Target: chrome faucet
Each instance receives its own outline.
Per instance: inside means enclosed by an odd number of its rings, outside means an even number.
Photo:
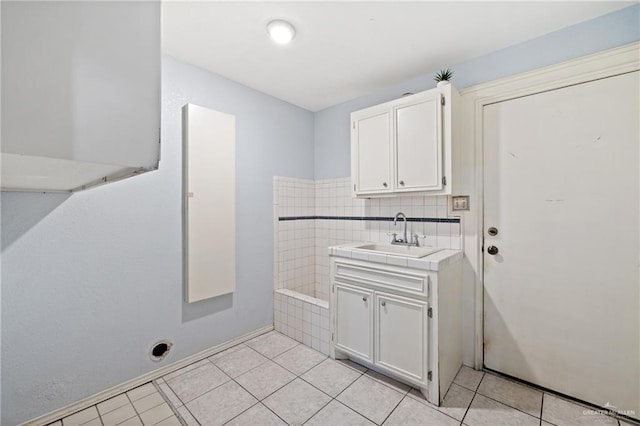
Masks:
[[[403,236],[404,237],[400,239],[396,238],[397,233],[393,233],[391,244],[403,245],[410,246],[419,246],[419,241],[417,233],[413,235],[413,238],[411,242],[408,241],[407,230],[407,219],[405,214],[399,211],[394,218],[394,226],[396,226],[398,218],[402,218],[404,221]]]
[[[401,212],[399,212],[395,215],[394,220],[394,226],[396,226],[398,218],[403,218],[404,222],[403,239],[398,239],[394,238],[394,242],[393,240],[392,243],[407,243],[407,238],[408,240],[407,233],[407,219],[405,214]]]

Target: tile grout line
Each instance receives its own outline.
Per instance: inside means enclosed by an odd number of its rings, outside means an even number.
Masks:
[[[245,410],[244,410],[240,413],[228,421],[231,421],[237,417],[257,404],[261,402],[261,400],[259,400],[250,392],[239,383],[234,378],[230,376],[221,369],[214,361],[210,359],[210,357],[205,358],[213,365],[220,370],[223,374],[229,378],[230,379],[221,384],[194,398],[190,402],[201,397],[207,393],[208,393],[229,382],[229,381],[233,381],[233,382],[244,390],[257,400],[257,403],[252,405]],[[267,359],[263,362],[258,365],[257,365],[243,373],[237,376],[238,377],[239,377],[265,364],[269,361],[271,361],[275,363],[273,364],[280,365],[276,363],[276,362],[269,358],[265,356],[264,355],[248,345],[244,342],[235,346],[239,346],[241,344],[245,346],[253,351]],[[191,415],[196,421],[199,425],[200,423],[186,405],[182,398],[180,398],[174,391],[174,394],[180,401],[185,408]],[[290,348],[291,349],[286,350],[281,353],[274,356],[274,358],[296,347],[299,344],[297,344]],[[274,393],[291,382],[291,381],[295,380],[295,377],[293,379],[271,393]],[[234,355],[232,354],[236,352],[237,351],[234,351],[224,356]],[[265,333],[264,335],[258,336],[256,337],[258,338],[262,337],[267,334],[269,333]],[[193,369],[184,372],[187,373],[190,371],[195,370]],[[171,388],[168,383],[168,382],[165,381],[169,387],[171,390]],[[182,374],[177,376],[171,379],[181,376]],[[287,371],[284,367],[280,366],[282,368],[286,370]],[[291,373],[295,376],[295,373]],[[270,394],[265,397],[265,398],[269,396]],[[269,408],[265,406],[267,409]],[[229,422],[224,422],[227,423]]]
[[[134,410],[134,412],[142,424],[144,425],[144,423],[141,418],[140,415],[140,414],[133,403],[133,402],[127,392],[124,392],[124,393],[120,395],[125,395],[125,396],[129,402],[129,403]],[[131,417],[131,418],[123,420],[123,421],[118,424],[120,424],[134,417]]]
[[[525,414],[533,418],[536,418],[541,419],[531,414],[521,410],[506,403],[493,398],[485,395],[479,392],[474,392],[477,394],[492,401],[505,406],[512,409],[524,414]]]
[[[313,385],[302,378],[301,375],[305,374],[319,365],[324,362],[329,358],[327,357],[299,375],[293,372],[290,372],[296,377],[288,383],[292,383],[295,379],[299,379],[304,382],[308,384],[329,396],[331,399],[316,412],[314,413],[306,420],[302,423],[304,424],[306,423],[331,402],[334,398]],[[265,404],[263,405],[281,419],[287,424],[289,424],[279,416]],[[284,352],[276,357],[281,355],[301,345],[298,341],[298,345],[295,346]],[[285,366],[280,366],[288,371]],[[269,395],[271,395],[278,391],[275,391]],[[261,402],[268,397],[268,396],[260,401]],[[275,363],[279,365],[276,361],[272,361]],[[310,348],[314,351],[315,349]],[[278,389],[279,391],[282,387]]]
[[[186,422],[182,417],[177,410],[177,407],[174,407],[172,403],[170,401],[168,397],[162,390],[155,380],[149,383],[153,384],[152,385],[161,396],[170,408],[182,426],[187,426]],[[177,395],[172,391],[176,397],[177,399]],[[135,410],[135,405],[134,408]]]
[[[198,425],[201,425],[199,420],[195,417],[181,397],[174,391],[173,390],[167,381],[165,379],[165,382],[169,388],[174,394],[176,397],[182,404],[181,406],[185,408],[194,419]],[[226,375],[222,370],[221,371],[222,373]],[[176,410],[179,408],[177,406]]]
[[[205,359],[197,361],[182,368],[169,373],[165,375],[160,377],[161,378],[168,384],[168,382],[183,376],[188,373],[203,367],[206,365],[204,363],[203,365],[196,367],[192,368],[172,377],[169,379],[164,379],[165,377],[178,371],[184,370],[185,368],[189,367],[206,360],[209,361],[209,360],[210,359],[206,358]]]
[[[531,389],[539,391],[546,395],[548,395],[580,407],[588,409],[602,409],[596,405],[556,391],[519,379],[516,377],[511,376],[492,370],[488,370],[482,369],[483,373],[487,374],[518,384]],[[619,421],[618,417],[616,415],[602,414],[604,416],[613,418]],[[554,424],[546,420],[549,423]]]
[[[221,368],[214,364],[218,369],[227,375],[230,379],[235,381],[235,379],[244,375],[260,367],[264,366],[267,362],[271,361],[270,359],[266,359],[268,360],[264,361],[257,365],[242,373],[235,377],[232,377],[223,371]]]
[[[334,399],[332,397],[310,383],[305,380],[299,375],[288,370],[283,366],[280,365],[272,359],[281,355],[298,346],[299,344],[279,354],[268,360],[279,366],[294,375],[294,378],[267,395],[264,398],[260,399],[255,398],[255,395],[239,383],[234,379],[232,379],[235,383],[257,400],[257,402],[228,421],[224,423],[228,423],[253,407],[258,404],[262,405],[287,424],[288,423],[266,405],[263,401],[297,379],[299,379],[319,390],[320,392],[324,393],[331,398],[329,402]],[[265,362],[255,367],[245,373],[241,374],[239,377],[265,364]],[[308,371],[314,368],[322,362],[324,362],[324,360],[309,369]],[[326,404],[321,407],[319,411],[326,406]],[[307,421],[317,413],[316,411]]]
[[[477,392],[474,392],[474,394],[465,412],[465,413],[460,421],[461,426],[464,422],[464,418],[465,419],[475,398],[477,394]]]
[[[305,424],[316,415],[334,400],[335,398],[330,397],[329,401],[328,402],[324,404],[307,419],[301,424],[303,425]]]
[[[371,369],[367,369],[362,375],[366,376],[366,377],[379,383],[397,392],[402,393],[403,393],[403,396],[408,395],[413,387],[414,386],[407,385],[409,387],[408,391],[401,391],[387,383],[379,379],[373,377],[369,375],[367,375],[367,372],[372,371],[375,373],[380,374],[384,376],[385,375],[383,374]],[[389,376],[385,376],[399,383],[406,385],[407,384],[398,381]]]
[[[350,369],[359,373],[359,376],[355,379],[334,397],[333,397],[320,389],[311,383],[306,381],[304,378],[300,377],[300,379],[304,381],[313,387],[319,390],[327,395],[332,398],[325,406],[330,403],[334,400],[359,415],[368,420],[372,423],[377,425],[377,423],[362,413],[347,405],[339,400],[338,401],[338,397],[343,393],[350,387],[358,380],[363,377],[368,369],[363,372],[360,371],[348,366],[346,367]],[[316,412],[314,416],[318,413]],[[306,421],[310,420],[313,416],[308,420]]]
[[[250,395],[255,398],[257,402],[241,412],[225,423],[226,424],[250,409],[262,401],[258,399],[250,392],[239,383],[235,379],[265,364],[269,361],[271,361],[275,364],[288,371],[290,371],[281,366],[277,363],[256,350],[244,342],[240,343],[267,359],[265,361],[259,364],[234,378],[230,376],[226,373],[212,360],[207,357],[206,359],[210,362],[217,368],[226,376],[230,379],[214,388],[207,391],[191,400],[190,402],[194,400],[199,398],[204,395],[231,381],[232,381],[244,390]],[[195,416],[191,412],[182,399],[174,392],[174,395],[180,400],[185,408],[192,416],[199,425],[200,423]],[[275,390],[271,393],[263,398],[263,400],[283,387],[295,380],[296,377],[282,386]],[[284,351],[281,353],[274,356],[274,358],[298,346],[299,343],[289,349]],[[224,356],[232,355],[235,351],[228,354]],[[265,404],[261,404],[268,409],[269,409]],[[291,372],[290,373],[295,376],[295,373]],[[257,338],[264,336],[263,334]],[[169,387],[171,389],[168,383],[165,381]],[[192,370],[186,371],[188,372]],[[278,415],[274,413],[276,416]]]
[[[419,391],[419,389],[414,387],[412,387],[408,393],[407,391],[406,397],[407,397],[426,406],[427,407],[432,409],[436,411],[441,414],[453,419],[453,420],[458,421],[462,424],[462,420],[458,420],[458,419],[439,409],[440,408],[439,406],[435,406],[431,403],[425,399],[426,403],[410,395],[411,391],[411,389],[415,389]],[[447,392],[448,395],[449,390],[450,392],[451,386]],[[445,397],[446,399],[446,395],[445,393]],[[443,400],[444,402],[444,397]],[[467,409],[468,411],[468,406]],[[466,415],[466,410],[465,413]]]
[[[223,423],[222,424],[223,426],[227,424],[243,414],[248,411],[252,408],[261,403],[260,402],[260,401],[255,398],[253,399],[256,399],[256,402],[250,405],[250,406],[243,410],[239,413]]]
[[[161,406],[162,403],[149,408],[143,412],[139,412],[135,405],[127,393],[124,393],[130,401],[134,409],[142,423],[144,424],[141,417],[141,414],[145,413],[154,409]],[[159,390],[153,382],[147,382],[155,388],[157,392],[173,412],[172,406],[168,402],[165,398],[163,393],[158,391]],[[171,417],[170,415],[162,419],[154,424],[154,425],[163,421]],[[137,400],[138,401],[142,400],[142,399],[152,395],[152,393],[149,394],[142,397]]]
[[[541,404],[540,411],[540,423],[539,421],[540,426],[542,426],[543,418],[544,400],[544,398],[545,392],[542,392]]]
[[[352,411],[373,423],[374,424],[378,424],[363,414],[357,411],[353,408],[340,401],[336,398],[334,400],[338,403],[342,405],[348,409]]]
[[[492,397],[479,392],[479,389],[487,374],[486,372],[483,372],[483,376],[478,384],[477,389],[475,393],[483,397],[513,409],[522,413],[530,416],[536,418],[535,416],[518,408],[508,404],[502,401],[500,401]],[[515,381],[507,380],[509,382],[521,385],[526,388],[541,392],[543,398],[544,400],[544,391],[539,390]],[[540,417],[536,417],[540,420],[540,425],[542,421],[542,402],[541,407]],[[490,374],[494,377],[503,378],[496,375]],[[475,399],[475,394],[473,398]]]
[[[307,419],[302,423],[305,424],[312,418],[328,405],[334,400],[335,400],[339,403],[341,402],[337,400],[337,397],[349,387],[364,374],[364,373],[354,369],[348,366],[344,366],[359,373],[360,375],[355,379],[339,393],[334,397],[330,395],[324,391],[313,384],[304,379],[302,376],[311,370],[315,368],[330,358],[327,355],[327,357],[315,365],[299,375],[296,375],[298,374],[291,372],[294,374],[295,378],[291,381],[286,384],[292,383],[295,379],[299,379],[305,383],[306,383],[330,398],[328,402],[321,407],[315,412]],[[284,387],[285,385],[273,392],[269,395],[264,398],[260,402],[264,401],[264,399],[268,398],[268,397]],[[365,418],[369,419],[358,412],[348,407],[349,408],[353,411],[359,414]],[[268,410],[269,408],[266,404],[263,404]],[[297,347],[299,345],[297,345],[293,347]],[[310,348],[314,351],[315,349]],[[281,355],[277,355],[275,356],[279,356]],[[273,413],[277,415],[275,412]],[[284,422],[288,424],[286,421]],[[283,352],[284,353],[288,351]]]
[[[298,377],[299,377],[313,369],[322,363],[327,359],[329,359],[328,357],[324,357],[326,358],[306,370],[299,375],[296,373],[290,370],[285,366],[281,364],[280,365],[276,360],[272,361],[279,365],[286,370],[295,375]]]
[[[266,408],[266,409],[272,413],[277,417],[283,421],[284,423],[288,425],[289,423],[287,422],[274,411],[272,410],[265,404],[261,401],[258,401],[258,404],[260,404]]]
[[[402,402],[407,397],[408,393],[407,392],[400,400],[380,424],[381,425],[383,425],[388,419],[395,411]]]

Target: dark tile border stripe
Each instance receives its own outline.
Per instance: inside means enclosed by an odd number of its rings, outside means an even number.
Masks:
[[[278,221],[314,220],[318,219],[323,220],[344,220],[367,221],[380,221],[389,222],[394,220],[394,217],[389,217],[345,216],[279,216]],[[460,223],[460,218],[433,218],[411,217],[406,219],[409,222],[422,222],[445,223]]]

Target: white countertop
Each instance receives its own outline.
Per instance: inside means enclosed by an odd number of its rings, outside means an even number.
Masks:
[[[385,254],[355,249],[357,247],[368,243],[364,242],[354,242],[356,243],[343,244],[329,247],[328,252],[330,256],[354,259],[405,267],[426,270],[437,271],[450,264],[461,260],[464,253],[460,250],[445,249],[421,258],[411,258],[398,255]]]

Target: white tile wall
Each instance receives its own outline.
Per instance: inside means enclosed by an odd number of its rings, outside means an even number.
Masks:
[[[390,198],[352,199],[349,178],[312,181],[300,179],[274,177],[274,207],[275,251],[274,280],[276,289],[288,289],[324,300],[328,300],[330,287],[328,246],[359,241],[389,242],[392,232],[402,233],[402,223],[395,226],[389,221],[335,220],[329,219],[278,221],[279,216],[355,216],[392,217],[400,210],[409,217],[447,218],[447,196],[407,196]],[[457,223],[408,222],[408,234],[418,233],[421,245],[457,249],[462,248],[461,225]]]
[[[324,354],[329,355],[330,332],[329,311],[328,302],[307,296],[301,296],[286,289],[274,291],[274,324],[276,330]]]
[[[275,251],[274,280],[276,289],[288,288],[311,296],[315,296],[315,244],[314,240],[315,228],[314,220],[277,221],[280,216],[313,216],[315,212],[315,182],[310,180],[274,177],[274,231]]]

